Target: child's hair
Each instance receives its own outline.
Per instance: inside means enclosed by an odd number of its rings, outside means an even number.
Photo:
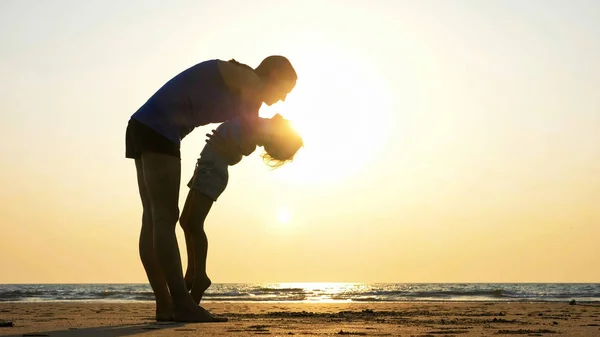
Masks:
[[[294,129],[290,121],[284,118],[281,115],[277,114],[271,119],[271,121],[279,134],[283,135],[278,142],[273,142],[266,145],[264,147],[265,152],[262,154],[262,158],[266,165],[270,166],[272,168],[277,168],[293,160],[297,152],[303,145],[303,140],[299,133]]]

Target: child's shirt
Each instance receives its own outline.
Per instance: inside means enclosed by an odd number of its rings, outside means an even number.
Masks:
[[[242,159],[243,155],[248,155],[253,152],[256,148],[255,144],[248,145],[249,140],[243,138],[249,136],[249,133],[243,134],[242,131],[243,127],[247,131],[250,127],[245,124],[249,122],[242,118],[235,118],[221,124],[216,128],[215,133],[224,139],[228,139],[233,141],[235,148],[238,152],[235,158],[230,158],[229,160],[225,158],[218,152],[210,144],[206,144],[200,154],[200,161],[210,161],[220,166],[229,166],[231,162],[237,163]],[[242,149],[244,149],[244,153],[242,153]]]

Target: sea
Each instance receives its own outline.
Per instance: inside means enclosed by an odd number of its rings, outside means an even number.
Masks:
[[[212,284],[202,299],[207,302],[293,302],[322,303],[363,302],[415,302],[438,301],[475,301],[512,302],[516,301],[537,302],[600,302],[600,283],[368,283],[265,283],[261,284],[241,283]],[[90,302],[140,302],[153,301],[153,294],[148,284],[0,284],[0,302],[51,302],[62,301],[73,302],[77,301]]]

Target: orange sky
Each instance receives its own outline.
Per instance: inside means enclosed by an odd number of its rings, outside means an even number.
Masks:
[[[124,134],[128,117],[163,83],[192,64],[211,58],[234,59],[256,66],[265,55],[288,55],[299,75],[297,86],[284,103],[260,110],[264,117],[279,112],[294,121],[307,143],[292,164],[272,172],[255,153],[230,170],[230,184],[206,220],[209,243],[208,275],[216,282],[600,282],[600,253],[597,242],[600,235],[600,99],[600,43],[599,4],[592,2],[549,3],[541,1],[489,3],[466,1],[283,1],[223,1],[216,3],[173,1],[168,5],[136,1],[71,2],[0,3],[0,158],[3,169],[0,179],[0,224],[2,231],[0,283],[39,282],[147,282],[136,251],[141,212],[133,162],[124,158]],[[182,206],[187,190],[185,186],[211,125],[196,130],[182,143]]]

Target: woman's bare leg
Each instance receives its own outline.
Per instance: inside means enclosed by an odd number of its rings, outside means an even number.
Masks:
[[[156,258],[153,247],[153,223],[152,214],[149,196],[146,189],[143,172],[143,166],[140,159],[136,159],[135,161],[139,191],[143,208],[142,225],[139,242],[139,254],[150,284],[155,296],[156,304],[156,321],[169,321],[173,319],[173,309],[170,295],[166,281]]]
[[[223,319],[215,317],[196,304],[187,290],[183,276],[180,254],[175,233],[175,228],[179,215],[178,200],[181,169],[180,158],[160,153],[144,152],[141,159],[143,167],[144,179],[152,207],[153,231],[153,241],[156,258],[166,280],[170,293],[173,306],[174,321],[191,322],[206,322],[223,321]]]

